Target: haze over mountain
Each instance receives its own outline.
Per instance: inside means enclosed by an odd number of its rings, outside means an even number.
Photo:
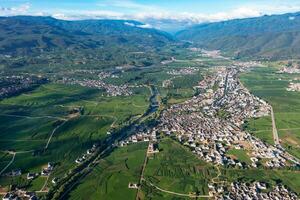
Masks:
[[[230,53],[238,58],[252,57],[261,58],[277,59],[284,58],[300,58],[300,12],[288,14],[267,16],[243,19],[239,19],[220,22],[203,24],[197,25],[179,32],[175,36],[182,40],[187,40],[192,42],[199,47],[210,49],[219,49]]]
[[[149,28],[140,22],[129,20],[93,20],[67,21],[55,19],[50,17],[15,16],[17,17],[0,17],[0,53],[4,54],[25,55],[42,51],[51,51],[68,49],[70,50],[99,49],[110,49],[113,47],[141,50],[143,49],[160,47],[173,41],[173,38],[168,34],[164,32]]]
[[[173,44],[177,41],[170,34],[153,28],[140,22],[131,20],[86,20],[70,21],[60,20],[50,17],[16,16],[12,17],[0,17],[0,53],[12,55],[28,55],[48,51],[65,51],[67,50],[78,51],[98,49],[105,50],[110,50],[111,54],[117,51],[151,51],[169,44]],[[220,49],[238,58],[278,59],[293,58],[300,58],[300,12],[280,15],[274,15],[243,19],[238,19],[220,22],[200,24],[178,32],[175,35],[178,40],[188,41],[193,42],[193,45],[207,49]],[[168,20],[164,22],[168,25]]]

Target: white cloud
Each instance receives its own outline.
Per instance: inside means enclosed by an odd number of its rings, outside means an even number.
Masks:
[[[290,20],[295,20],[295,17],[294,16],[290,16],[289,19]]]
[[[153,5],[140,4],[130,0],[110,0],[100,3],[97,4],[98,6],[106,8],[109,7],[122,8],[131,10],[148,11],[160,11],[162,10],[160,7]]]
[[[116,12],[103,10],[60,10],[53,13],[48,14],[58,19],[71,20],[90,19],[125,19],[124,16],[124,14]]]
[[[0,8],[0,16],[25,15],[48,15],[60,19],[68,20],[87,19],[114,19],[137,20],[145,23],[148,25],[143,25],[144,28],[156,27],[157,28],[167,23],[179,23],[184,26],[207,22],[214,22],[227,20],[241,18],[256,17],[265,14],[277,14],[300,11],[300,3],[295,3],[292,5],[278,2],[270,5],[253,5],[253,4],[241,6],[228,11],[213,13],[209,14],[186,12],[175,12],[163,9],[154,5],[139,4],[130,0],[107,0],[101,3],[98,3],[96,7],[92,10],[79,10],[81,9],[73,10],[69,9],[43,10],[35,10],[28,4],[22,4],[19,6],[8,8]]]
[[[154,28],[149,24],[139,24],[137,25],[133,23],[128,22],[124,22],[125,25],[134,27],[143,28]]]
[[[29,8],[30,10],[30,4],[28,3],[24,3],[26,4],[21,4],[20,6],[14,7],[0,7],[0,16],[8,16],[19,15],[28,14]]]
[[[133,23],[127,22],[123,23],[128,26],[135,26],[135,24]]]
[[[145,28],[145,29],[149,28],[153,28],[153,26],[149,24],[144,24],[140,25],[137,25],[137,27],[141,28]]]

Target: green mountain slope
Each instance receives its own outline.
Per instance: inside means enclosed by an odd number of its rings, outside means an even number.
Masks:
[[[141,28],[143,24],[133,21],[111,20],[97,20],[67,21],[59,20],[49,17],[40,17],[19,16],[15,17],[0,17],[0,53],[11,54],[29,54],[35,52],[68,48],[69,49],[104,48],[114,46],[131,46],[135,48],[145,48],[161,46],[166,44],[173,40],[172,37],[165,33],[152,29]]]
[[[123,65],[147,66],[168,58],[162,51],[165,47],[174,43],[174,38],[167,33],[155,29],[145,28],[144,24],[136,21],[124,20],[93,20],[71,21],[58,20],[50,17],[16,16],[14,17],[0,17],[0,68],[18,69],[25,67],[33,69],[47,69],[50,67],[63,68],[67,67],[74,68],[75,65],[84,65],[85,67],[102,68]]]
[[[175,35],[178,39],[193,41],[195,44],[208,49],[218,49],[226,51],[232,54],[238,58],[241,57],[251,57],[271,59],[298,58],[300,57],[300,13],[294,13],[290,14],[265,16],[254,18],[232,20],[221,22],[198,25],[179,32]]]

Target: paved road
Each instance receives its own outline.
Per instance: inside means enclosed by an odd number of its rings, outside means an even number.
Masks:
[[[275,145],[279,145],[280,144],[279,141],[278,132],[276,126],[275,118],[272,106],[271,107],[271,112],[272,124],[272,128],[274,143]]]
[[[280,145],[278,134],[277,127],[276,129],[276,125],[273,109],[271,106],[271,114],[272,122],[273,132],[274,144],[276,145]],[[294,156],[290,154],[287,152],[284,153],[284,154],[286,158],[287,158],[291,161],[294,162],[294,163],[299,165],[300,164],[300,160]]]

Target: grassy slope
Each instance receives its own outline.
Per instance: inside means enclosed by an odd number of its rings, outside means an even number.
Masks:
[[[276,15],[269,15],[253,18],[237,19],[214,23],[202,24],[190,27],[185,30],[180,31],[175,35],[180,39],[193,42],[194,44],[206,49],[219,49],[224,51],[228,54],[234,55],[243,59],[248,57],[281,59],[288,58],[299,58],[299,41],[300,35],[299,30],[300,24],[300,20],[298,19],[299,13],[288,13],[290,14]],[[290,20],[290,17],[294,17],[294,20]]]
[[[292,153],[296,156],[300,158],[300,147],[299,149],[300,141],[300,92],[290,92],[286,91],[290,80],[296,77],[300,75],[277,74],[275,73],[277,70],[273,68],[259,68],[253,70],[253,71],[242,75],[241,78],[242,82],[248,87],[253,94],[258,96],[264,99],[270,103],[273,107],[275,115],[277,129],[278,129],[280,139],[282,140],[282,144]],[[266,125],[270,130],[270,120],[263,122],[263,120],[260,120],[261,125],[255,128],[258,131],[265,130]],[[267,138],[267,140],[270,140],[270,136],[263,136],[262,139]],[[267,131],[266,134],[271,134],[271,132]],[[262,134],[263,132],[259,133]],[[256,136],[260,137],[259,135]]]
[[[108,199],[112,200],[123,199],[135,199],[135,197],[137,190],[128,188],[128,182],[136,183],[138,182],[141,169],[144,160],[147,143],[139,143],[137,144],[133,144],[126,147],[118,148],[107,157],[101,160],[99,164],[88,176],[81,180],[80,184],[70,195],[70,199]]]
[[[146,167],[145,176],[146,180],[151,182],[157,186],[161,188],[166,190],[188,194],[190,192],[195,192],[197,191],[201,194],[208,194],[208,190],[207,185],[210,179],[216,176],[216,171],[211,165],[204,162],[196,158],[189,150],[182,146],[178,143],[168,138],[164,138],[159,144],[160,153],[154,155],[153,159],[149,159]],[[146,198],[155,194],[146,192],[148,191],[145,188]],[[161,198],[167,198],[166,194],[159,193],[158,196],[162,195]]]
[[[24,172],[33,171],[39,172],[43,166],[48,162],[55,162],[58,164],[52,176],[61,176],[71,167],[75,165],[74,160],[92,146],[96,142],[103,140],[106,136],[106,132],[111,129],[112,124],[116,127],[120,126],[123,122],[127,122],[131,117],[145,113],[148,106],[148,100],[150,93],[146,90],[140,91],[135,95],[127,97],[103,97],[101,91],[74,86],[68,86],[51,84],[41,87],[32,92],[4,100],[0,102],[0,106],[3,114],[10,114],[34,117],[50,115],[56,117],[62,117],[66,118],[71,107],[75,107],[84,106],[84,112],[81,116],[70,119],[61,127],[56,131],[46,152],[39,155],[34,155],[30,153],[17,154],[15,160],[8,170],[19,168]],[[0,150],[14,149],[18,151],[43,149],[51,133],[56,126],[57,119],[49,118],[32,118],[0,116],[1,137],[0,142]],[[0,156],[1,170],[9,160],[7,156]],[[0,185],[9,184],[13,179],[0,177]]]

